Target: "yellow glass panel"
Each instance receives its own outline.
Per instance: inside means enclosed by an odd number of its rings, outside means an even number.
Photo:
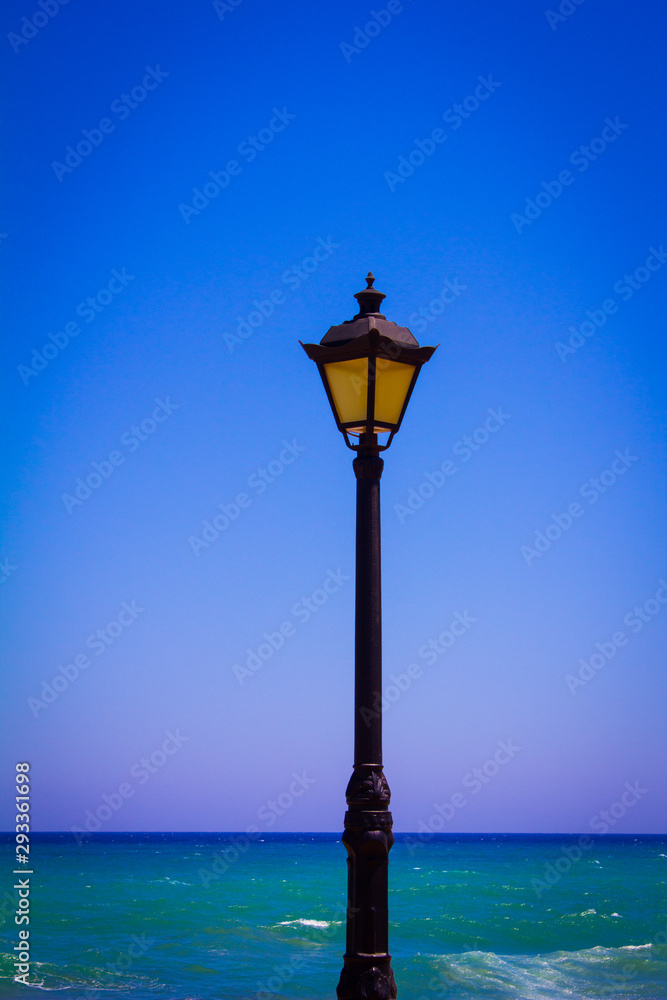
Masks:
[[[376,364],[375,409],[374,415],[375,419],[384,423],[394,424],[398,422],[415,370],[415,366],[378,358]]]
[[[368,358],[362,358],[345,361],[328,363],[323,366],[331,394],[333,398],[339,421],[343,424],[353,421],[365,421],[367,411],[368,365]]]

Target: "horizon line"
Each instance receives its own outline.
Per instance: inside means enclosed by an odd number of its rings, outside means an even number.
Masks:
[[[426,835],[428,840],[439,837],[464,836],[494,836],[517,837],[552,836],[585,836],[601,839],[636,837],[667,837],[667,832],[656,832],[594,833],[585,831],[430,831]],[[148,836],[180,835],[195,836],[248,836],[248,830],[228,830],[212,831],[190,830],[113,830],[109,831],[84,831],[86,837],[139,835]],[[329,836],[341,839],[342,831],[253,831],[253,840],[259,842],[267,837],[282,836]],[[82,836],[82,831],[64,830],[38,830],[32,829],[30,835]],[[419,838],[424,837],[424,831],[394,831],[394,836],[411,836]],[[16,832],[9,830],[0,830],[0,837],[14,838]]]

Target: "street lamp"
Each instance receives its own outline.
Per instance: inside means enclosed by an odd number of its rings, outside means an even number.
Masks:
[[[380,480],[384,464],[379,453],[387,448],[398,430],[422,365],[430,359],[436,347],[420,347],[409,329],[389,321],[379,311],[384,294],[373,288],[374,276],[369,272],[366,289],[355,294],[360,310],[351,320],[330,328],[319,345],[302,344],[309,358],[317,363],[339,430],[344,434],[346,445],[358,453],[352,464],[357,480],[355,647],[355,743],[353,773],[346,791],[347,808],[342,839],[348,854],[347,938],[344,964],[337,990],[338,1000],[389,1000],[397,995],[388,946],[388,855],[393,843],[390,791],[382,767],[382,715],[371,707],[381,701],[382,673],[380,535]]]

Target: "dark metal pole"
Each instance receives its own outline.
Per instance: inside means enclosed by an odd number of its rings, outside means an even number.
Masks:
[[[357,481],[355,655],[355,748],[353,774],[346,790],[348,809],[345,816],[343,840],[348,854],[348,899],[346,953],[337,992],[338,1000],[392,1000],[397,994],[388,947],[388,854],[394,842],[391,814],[389,810],[390,792],[382,767],[382,709],[381,564],[380,539],[380,480],[384,464],[379,455],[376,435],[365,434],[353,465]]]

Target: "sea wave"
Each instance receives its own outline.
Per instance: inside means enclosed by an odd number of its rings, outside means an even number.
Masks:
[[[402,995],[419,1000],[591,1000],[656,1000],[667,995],[667,950],[650,943],[625,945],[615,948],[601,946],[575,951],[559,951],[535,955],[506,955],[485,951],[470,951],[462,953],[425,954],[393,961]],[[31,986],[47,991],[74,990],[74,997],[82,996],[80,990],[102,990],[107,998],[118,996],[140,998],[173,996],[173,987],[130,970],[121,975],[111,975],[97,966],[80,965],[63,969],[54,964],[34,963]],[[0,954],[0,998],[12,997],[10,980],[13,976],[13,964],[10,954]],[[226,998],[233,995],[233,983],[242,970],[235,970],[234,951],[228,953]],[[295,925],[322,928],[333,922],[298,917],[275,926]],[[189,972],[214,970],[199,966],[189,966]],[[313,981],[313,996],[321,994]],[[319,983],[320,969],[316,974]]]
[[[430,970],[427,990],[418,995],[418,1000],[431,1000],[435,997],[445,997],[449,1000],[470,1000],[483,997],[489,1000],[563,1000],[600,1000],[611,997],[615,1000],[656,1000],[667,995],[667,957],[664,949],[650,943],[613,948],[601,946],[570,952],[563,951],[534,955],[501,955],[491,952],[471,951],[457,955],[450,954],[422,956]]]
[[[65,968],[56,963],[31,961],[30,965],[29,982],[30,987],[47,991],[56,991],[72,989],[83,990],[87,992],[104,991],[107,996],[113,996],[116,990],[120,993],[132,989],[138,997],[140,990],[150,990],[159,985],[155,979],[131,969],[109,971],[100,964],[71,963]],[[14,980],[16,971],[13,957],[6,953],[0,953],[0,997],[15,997],[7,991],[8,982]]]

